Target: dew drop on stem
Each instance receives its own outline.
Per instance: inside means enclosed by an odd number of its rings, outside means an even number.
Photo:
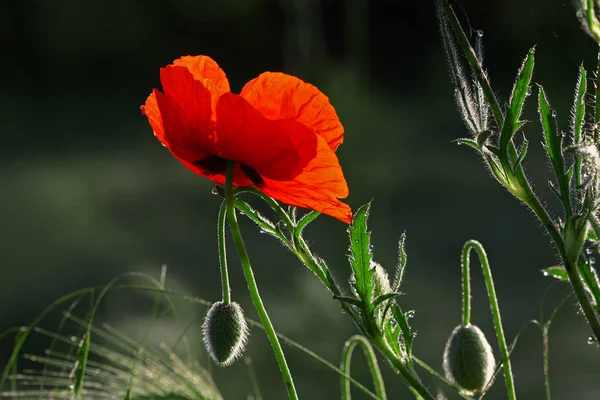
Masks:
[[[556,118],[557,117],[557,113],[556,110],[552,110],[551,113],[552,118]]]
[[[219,193],[217,187],[213,187],[211,191],[211,193],[213,196],[217,196]]]
[[[594,337],[590,336],[589,338],[588,336],[587,343],[588,345],[592,345],[596,343],[596,341]]]
[[[481,37],[479,38],[483,37],[484,33],[482,30],[477,30],[476,32],[478,37]]]

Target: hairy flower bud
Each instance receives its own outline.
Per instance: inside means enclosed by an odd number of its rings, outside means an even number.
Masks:
[[[248,328],[244,316],[243,311],[239,304],[234,302],[227,304],[220,302],[215,302],[207,313],[203,326],[204,341],[207,351],[216,363],[221,366],[227,366],[233,363],[243,353],[248,336]]]
[[[459,325],[453,331],[445,347],[443,365],[446,378],[469,392],[481,391],[486,385],[492,377],[495,366],[495,361],[492,349],[481,330],[476,325]]]
[[[391,292],[391,288],[388,275],[384,268],[378,263],[373,261],[371,265],[375,264],[375,271],[373,276],[374,290],[374,297],[376,297]]]
[[[378,263],[374,261],[371,261],[371,267],[374,271],[372,279],[373,294],[373,298],[391,292],[391,287],[388,275],[384,268]],[[350,278],[350,287],[353,295],[358,298],[359,297],[355,287],[356,282],[356,278],[353,272]]]

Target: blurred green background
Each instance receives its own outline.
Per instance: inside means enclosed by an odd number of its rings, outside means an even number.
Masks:
[[[530,319],[538,318],[542,293],[551,282],[538,271],[558,260],[538,221],[491,178],[474,152],[451,141],[466,134],[456,109],[438,33],[433,1],[368,0],[103,0],[4,0],[0,5],[0,130],[3,139],[0,148],[0,327],[26,324],[56,297],[84,286],[103,284],[126,271],[144,271],[158,277],[162,263],[167,265],[169,286],[212,301],[219,299],[220,289],[215,229],[219,199],[211,196],[212,183],[189,172],[158,143],[139,108],[153,88],[159,87],[159,68],[185,54],[206,54],[214,58],[227,73],[234,91],[264,70],[285,71],[313,83],[329,96],[346,129],[345,143],[337,150],[351,191],[348,202],[354,209],[373,199],[370,224],[376,259],[392,273],[397,257],[397,240],[403,231],[407,232],[408,269],[400,302],[405,309],[415,309],[416,355],[441,371],[442,352],[449,333],[460,321],[460,250],[467,239],[479,239],[488,251],[509,341]],[[482,29],[491,81],[501,100],[506,101],[517,69],[530,46],[537,45],[535,81],[545,86],[564,130],[569,128],[569,112],[579,64],[583,61],[590,72],[596,62],[596,47],[581,29],[568,1],[529,0],[461,1],[473,30]],[[244,220],[242,226],[262,294],[276,328],[337,365],[344,341],[357,330],[315,278],[277,243]],[[557,316],[550,338],[551,381],[555,399],[599,399],[600,353],[587,343],[588,330],[572,301]],[[542,346],[538,328],[530,327],[523,334],[513,354],[517,392],[524,399],[543,399]],[[315,251],[327,260],[339,282],[348,280],[346,225],[323,216],[306,230]],[[339,399],[339,378],[303,354],[288,348],[287,353],[301,399]],[[148,295],[108,295],[99,316],[134,336],[146,329],[151,308]],[[284,399],[286,394],[270,349],[261,331],[254,331],[246,354],[252,358],[265,399]],[[524,130],[531,143],[526,165],[538,190],[555,207],[547,182],[549,178],[535,105],[527,104],[529,123]],[[229,369],[212,369],[225,399],[243,399],[252,390],[246,368],[241,361]],[[481,273],[475,263],[473,319],[496,345]],[[234,298],[255,318],[238,263],[231,253],[230,268]],[[182,329],[166,317],[153,332],[153,340],[174,342]],[[205,309],[180,302],[187,320],[199,319],[190,340],[201,355],[199,325]],[[384,363],[383,367],[390,398],[409,398],[407,390]],[[547,297],[550,310],[569,290],[558,284]],[[0,342],[0,365],[5,365],[12,343],[10,338]],[[359,354],[352,370],[360,380],[369,381]],[[487,398],[506,399],[500,378]],[[29,351],[42,352],[47,341],[31,341]],[[59,319],[55,314],[42,325],[53,329]]]

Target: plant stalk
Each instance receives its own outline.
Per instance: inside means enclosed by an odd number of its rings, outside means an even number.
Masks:
[[[357,345],[361,347],[366,358],[376,392],[377,396],[382,400],[386,400],[387,398],[386,392],[383,380],[376,356],[370,343],[365,337],[358,335],[354,335],[346,342],[344,346],[341,364],[340,368],[349,376],[351,369],[351,361],[353,352]],[[345,376],[341,376],[341,382],[342,400],[351,400],[351,389],[350,382]]]
[[[222,300],[224,304],[230,304],[231,300],[231,293],[228,274],[226,246],[226,231],[225,222],[227,214],[227,202],[224,200],[220,207],[218,219],[218,235],[219,257],[221,273],[222,295]]]
[[[233,185],[233,180],[235,164],[233,161],[228,161],[226,176],[226,200],[228,221],[234,242],[236,246],[247,284],[253,303],[263,325],[271,345],[282,375],[283,380],[290,400],[298,400],[298,397],[291,374],[282,349],[273,326],[270,320],[261,298],[254,275],[237,220],[234,206]]]
[[[425,400],[435,400],[436,398],[428,392],[428,391],[423,385],[408,369],[388,346],[383,337],[379,336],[371,340],[375,345],[384,355],[386,357],[403,380],[409,387],[409,388],[415,392]]]
[[[463,263],[469,264],[470,260],[470,252],[473,248],[477,252],[480,261],[488,294],[494,325],[503,363],[504,373],[506,386],[509,400],[516,400],[516,393],[514,385],[514,380],[510,361],[508,348],[502,325],[498,302],[496,294],[493,280],[487,256],[483,247],[480,243],[474,240],[469,240],[465,245],[463,249]],[[469,271],[469,267],[463,266],[463,271]]]

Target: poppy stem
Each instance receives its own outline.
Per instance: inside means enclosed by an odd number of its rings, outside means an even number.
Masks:
[[[226,231],[225,222],[227,214],[227,206],[226,201],[223,201],[219,210],[218,225],[218,235],[219,257],[221,273],[222,293],[222,300],[225,305],[230,304],[231,300],[231,293],[228,274],[226,247]]]
[[[236,246],[247,284],[253,303],[263,325],[272,347],[284,381],[288,394],[289,400],[297,400],[298,398],[290,371],[276,333],[262,301],[251,266],[249,256],[246,249],[237,220],[234,204],[233,187],[233,180],[235,163],[228,160],[226,176],[225,198],[228,220],[233,239]]]
[[[511,400],[516,400],[516,395],[510,359],[510,355],[502,325],[500,312],[494,284],[487,256],[483,247],[480,243],[474,240],[470,240],[465,243],[462,254],[463,269],[463,273],[469,273],[470,254],[471,250],[475,250],[479,258],[488,294],[490,306],[497,338],[501,353],[508,398]],[[466,276],[467,282],[470,278]],[[463,275],[463,282],[466,280]]]

